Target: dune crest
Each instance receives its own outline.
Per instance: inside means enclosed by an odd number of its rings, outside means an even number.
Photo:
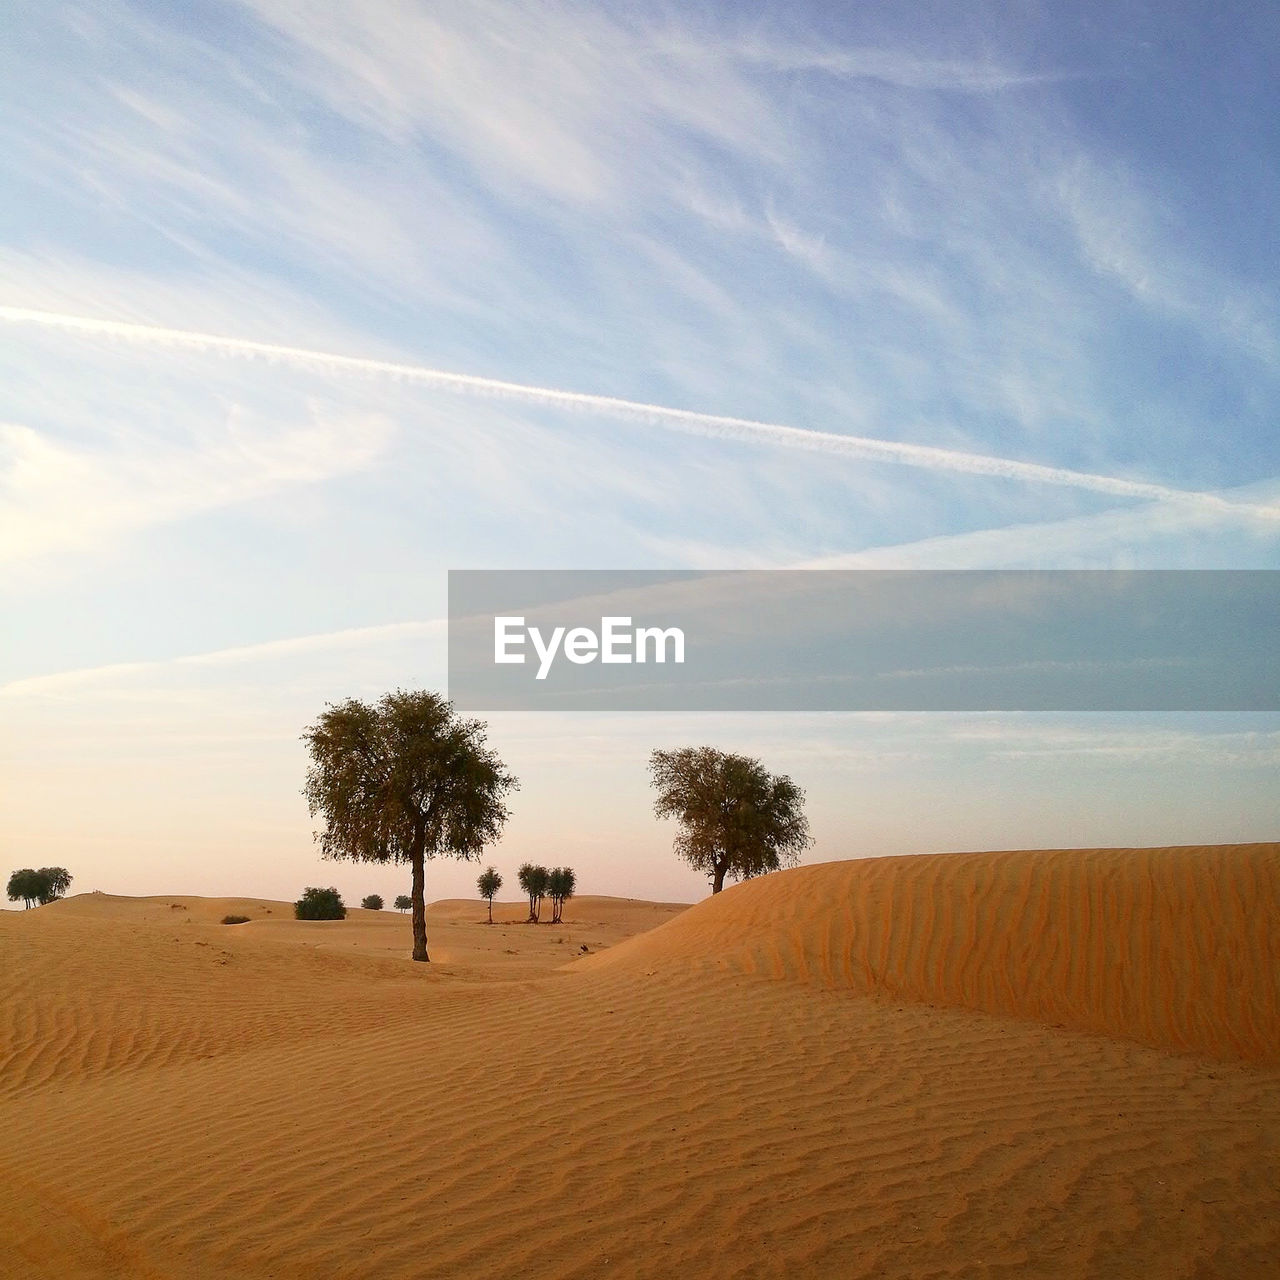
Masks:
[[[732,971],[1006,1015],[1137,1040],[1154,1047],[1260,1062],[1280,1062],[1280,843],[1228,846],[1027,851],[904,856],[808,866],[744,883],[586,963],[596,968],[650,969],[709,962]]]

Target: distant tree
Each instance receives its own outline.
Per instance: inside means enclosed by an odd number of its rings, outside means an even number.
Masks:
[[[457,718],[448,700],[430,691],[395,691],[371,705],[352,699],[330,707],[302,734],[312,760],[304,789],[312,815],[322,817],[325,827],[315,835],[325,858],[410,864],[414,961],[428,961],[424,889],[426,860],[441,854],[464,859],[478,858],[485,845],[497,839],[508,815],[503,796],[518,784],[486,742],[483,722]]]
[[[361,904],[362,908],[370,910],[379,911],[383,909],[384,905],[384,901],[381,895],[375,894],[371,894],[362,899]]]
[[[27,868],[14,871],[8,881],[7,896],[10,901],[23,901],[26,909],[39,905],[45,905],[63,897],[73,878],[64,867],[46,867],[38,870]]]
[[[564,905],[576,892],[576,875],[573,869],[568,867],[555,867],[549,873],[548,878],[547,891],[552,901],[553,911],[552,924],[561,922]]]
[[[676,817],[682,828],[675,840],[675,850],[688,864],[709,876],[713,893],[721,892],[726,875],[742,880],[797,863],[800,853],[812,843],[803,809],[804,793],[789,777],[771,775],[758,760],[705,747],[653,751],[649,759],[652,782],[659,792],[654,811],[659,818]]]
[[[402,912],[409,909],[412,905],[412,899],[407,895],[401,894],[396,897],[393,905],[396,910]]]
[[[494,867],[490,866],[478,877],[477,886],[480,896],[488,902],[488,923],[492,925],[492,910],[493,900],[503,883],[503,879]]]
[[[529,904],[529,913],[528,922],[538,923],[542,900],[547,894],[549,875],[548,869],[544,866],[525,863],[518,868],[517,876],[521,888],[528,898]]]
[[[303,895],[295,904],[295,917],[300,920],[345,920],[346,908],[337,889],[333,887],[325,888],[309,887],[304,889]]]

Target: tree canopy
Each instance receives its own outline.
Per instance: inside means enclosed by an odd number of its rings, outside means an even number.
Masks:
[[[23,868],[12,873],[7,886],[7,896],[10,901],[23,901],[26,909],[37,905],[45,905],[64,896],[74,877],[63,867],[45,867],[39,869]]]
[[[658,794],[654,808],[658,818],[676,818],[681,827],[674,844],[675,853],[710,879],[713,893],[721,892],[726,874],[737,881],[797,863],[800,853],[812,843],[803,809],[804,793],[787,775],[771,775],[758,760],[708,747],[689,747],[650,753],[650,775]]]
[[[312,760],[304,789],[311,814],[324,822],[316,837],[325,858],[410,864],[414,960],[428,961],[424,895],[424,861],[442,855],[465,859],[477,858],[487,844],[497,839],[509,814],[502,797],[518,784],[486,742],[483,722],[457,718],[449,701],[431,691],[394,691],[372,704],[353,699],[331,706],[302,734]]]

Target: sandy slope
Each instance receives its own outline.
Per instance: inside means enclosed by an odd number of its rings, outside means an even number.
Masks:
[[[0,1274],[27,1277],[879,1276],[1274,1277],[1280,1249],[1280,1070],[1238,1060],[1275,1026],[1276,845],[1234,849],[990,855],[830,864],[747,884],[670,920],[676,908],[593,898],[574,903],[564,929],[482,924],[476,903],[439,903],[431,914],[437,965],[402,961],[407,921],[388,913],[317,926],[281,920],[281,904],[84,898],[0,920],[0,1185],[5,1188]],[[1183,1054],[1035,1020],[1068,1021],[1199,1046]],[[243,927],[212,924],[229,910],[255,917]],[[952,1006],[988,1002],[1016,1018]],[[1188,1013],[1148,1008],[1177,996]]]
[[[647,969],[675,959],[726,966],[735,971],[1021,1017],[1135,1039],[1157,1046],[1280,1064],[1280,845],[1267,845],[947,854],[823,864],[748,883],[591,963]]]

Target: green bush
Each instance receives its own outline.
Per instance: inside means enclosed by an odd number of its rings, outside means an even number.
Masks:
[[[407,895],[401,894],[396,897],[394,901],[394,906],[396,910],[402,912],[408,910],[412,907],[412,899]]]
[[[384,901],[381,895],[375,894],[371,894],[362,899],[361,904],[362,908],[370,910],[379,911],[383,909],[384,905]]]
[[[227,915],[222,918],[221,923],[225,925],[235,925],[249,922],[250,918],[242,915]]]
[[[345,920],[346,908],[337,889],[333,887],[326,888],[306,887],[302,896],[295,904],[295,918],[302,920]]]

